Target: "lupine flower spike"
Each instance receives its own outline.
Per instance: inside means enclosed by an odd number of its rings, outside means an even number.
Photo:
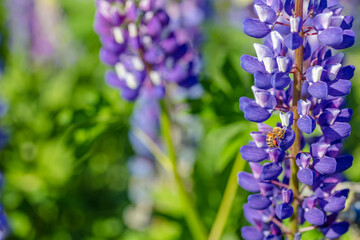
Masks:
[[[127,0],[97,0],[96,3],[97,8],[95,20],[95,30],[99,34],[102,44],[102,48],[100,52],[100,57],[103,62],[114,68],[106,73],[106,80],[108,84],[116,88],[120,89],[123,98],[131,101],[137,98],[143,89],[155,89],[159,98],[164,95],[166,84],[173,83],[183,87],[188,88],[197,83],[197,78],[199,66],[199,59],[197,51],[187,39],[182,37],[182,33],[173,28],[171,24],[171,20],[165,9],[158,6],[154,0],[143,0],[139,1]]]
[[[351,65],[344,65],[344,54],[334,51],[351,47],[355,40],[355,33],[351,30],[354,18],[342,15],[343,5],[328,5],[328,0],[310,0],[307,6],[300,0],[273,1],[255,0],[253,9],[259,18],[246,18],[243,22],[244,33],[255,38],[264,38],[264,44],[254,43],[256,57],[245,55],[241,56],[241,67],[249,73],[254,75],[254,85],[252,89],[255,99],[240,97],[240,108],[247,120],[258,123],[258,131],[250,133],[254,140],[240,149],[242,158],[249,162],[253,174],[242,172],[238,174],[239,186],[254,194],[248,197],[248,202],[244,206],[245,217],[251,225],[241,228],[242,237],[247,240],[280,239],[284,236],[290,239],[299,239],[304,231],[317,228],[327,239],[335,239],[347,232],[350,224],[337,219],[338,213],[344,209],[349,190],[336,188],[337,184],[344,180],[342,173],[352,165],[353,157],[341,152],[342,141],[350,135],[352,110],[344,107],[344,97],[350,93],[351,83],[355,68]],[[269,126],[263,123],[272,116],[278,118],[280,112],[281,123],[275,126]],[[306,222],[314,227],[300,228]],[[287,226],[283,220],[289,218],[291,223]],[[302,7],[308,7],[305,13]]]

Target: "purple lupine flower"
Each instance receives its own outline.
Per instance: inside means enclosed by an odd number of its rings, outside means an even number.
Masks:
[[[249,73],[254,75],[254,84],[252,88],[255,99],[240,97],[240,108],[247,120],[258,123],[259,131],[251,133],[253,141],[241,148],[240,152],[243,159],[249,162],[253,174],[242,172],[238,173],[238,185],[253,193],[244,207],[245,216],[252,226],[242,228],[243,239],[276,239],[289,234],[299,239],[302,231],[290,232],[282,221],[292,216],[296,206],[300,225],[307,221],[330,239],[338,238],[348,230],[350,224],[337,220],[337,214],[344,209],[349,190],[336,188],[345,179],[341,173],[352,166],[353,156],[341,153],[342,141],[350,135],[351,129],[349,122],[352,116],[352,110],[344,107],[344,97],[350,93],[351,79],[354,75],[355,66],[344,66],[344,54],[333,51],[351,47],[355,40],[355,34],[351,29],[354,20],[352,16],[341,15],[344,6],[331,4],[326,0],[310,0],[307,6],[307,12],[302,16],[295,16],[295,0],[282,1],[278,0],[272,1],[255,0],[254,9],[256,17],[243,19],[244,33],[252,37],[265,39],[264,45],[254,44],[257,57],[246,55],[241,56],[241,67]],[[301,99],[294,103],[293,76],[299,72],[299,66],[295,64],[295,50],[303,47],[303,68],[301,73]],[[297,178],[306,190],[306,195],[294,192],[290,185],[292,159],[298,167]],[[289,150],[295,141],[295,133],[290,127],[296,119],[296,126],[300,131],[300,151],[293,155]],[[263,123],[279,111],[281,122],[271,127]],[[301,151],[307,145],[311,152]],[[293,111],[298,115],[294,120]],[[306,136],[313,133],[311,138]],[[293,204],[295,200],[298,204]]]
[[[152,155],[146,146],[142,142],[134,133],[135,129],[139,129],[145,133],[156,144],[161,147],[160,134],[160,120],[161,108],[155,93],[154,91],[149,91],[143,93],[136,103],[134,110],[130,119],[131,128],[129,132],[129,138],[132,146],[137,156],[140,156],[146,158],[153,159]]]
[[[142,92],[149,88],[154,88],[160,98],[164,95],[166,84],[175,84],[187,88],[191,87],[197,83],[197,78],[199,70],[199,56],[192,43],[189,39],[183,37],[183,30],[174,28],[171,18],[163,7],[156,1],[152,1],[144,0],[137,2],[130,0],[125,1],[119,0],[114,1],[106,0],[97,0],[96,3],[97,8],[95,20],[95,30],[99,35],[103,46],[100,52],[100,58],[104,63],[113,67],[106,75],[106,79],[108,84],[121,90],[122,96],[128,100],[135,100]]]
[[[7,217],[2,206],[0,206],[0,240],[4,240],[6,239],[10,232],[10,227],[8,222]]]
[[[0,240],[6,240],[10,232],[10,228],[7,217],[2,206],[0,204]]]
[[[8,25],[9,23],[9,31],[10,49],[15,53],[28,57],[30,62],[40,64],[55,63],[62,66],[73,62],[76,57],[69,48],[72,48],[71,40],[71,36],[64,21],[59,4],[47,1],[23,0],[7,0],[6,2]]]
[[[189,41],[196,46],[200,44],[202,39],[203,39],[201,31],[199,27],[205,20],[208,16],[210,11],[209,7],[210,5],[208,0],[184,0],[180,1],[172,0],[158,0],[163,1],[162,5],[164,5],[172,21],[170,23],[172,28],[177,30],[179,36],[184,42]]]
[[[350,203],[348,208],[347,206],[347,211],[345,212],[341,212],[340,214],[340,218],[345,219],[350,222],[355,229],[358,230],[360,221],[360,203],[359,198],[360,200],[359,184],[357,183],[347,182],[341,183],[347,186],[346,187],[350,188],[353,195],[352,201]]]
[[[156,180],[156,176],[155,167],[153,159],[148,158],[139,156],[135,156],[128,160],[128,166],[130,177],[129,179],[128,194],[131,204],[125,209],[124,214],[124,220],[127,226],[133,229],[142,230],[150,224],[152,215],[153,207],[152,194],[151,190]]]

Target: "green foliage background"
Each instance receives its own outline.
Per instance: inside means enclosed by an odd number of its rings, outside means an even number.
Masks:
[[[62,0],[61,4],[65,20],[80,50],[76,52],[77,62],[61,69],[51,65],[36,66],[27,60],[25,55],[9,52],[3,41],[1,53],[6,62],[5,72],[0,82],[0,95],[9,103],[9,112],[1,123],[8,128],[12,140],[0,154],[0,166],[5,178],[1,200],[8,215],[12,230],[11,239],[61,240],[80,239],[90,240],[121,239],[191,239],[190,234],[181,215],[180,203],[175,193],[166,189],[155,196],[154,220],[150,227],[140,232],[127,228],[124,222],[123,212],[129,201],[127,193],[128,181],[127,160],[133,153],[127,137],[132,104],[122,100],[117,91],[106,86],[103,78],[106,67],[101,64],[98,57],[100,45],[97,35],[93,32],[93,20],[95,9],[93,1],[77,0]],[[201,142],[193,175],[196,203],[206,227],[210,229],[220,202],[231,167],[241,145],[246,144],[250,139],[249,132],[255,129],[256,125],[245,121],[238,107],[238,97],[243,96],[251,97],[252,77],[240,68],[239,59],[242,54],[253,54],[252,46],[253,40],[243,35],[239,29],[209,21],[204,28],[206,36],[203,48],[204,69],[201,79],[205,92],[201,99],[189,101],[192,111],[200,116],[204,127],[204,135]],[[356,76],[353,81],[353,89],[348,102],[354,109],[353,132],[346,146],[348,151],[354,153],[354,166],[348,173],[350,180],[359,181],[360,132],[359,97],[360,85]],[[240,228],[247,224],[242,214],[242,205],[246,200],[247,193],[239,188],[225,231],[223,239],[240,239]],[[359,48],[349,50],[348,60],[359,65]],[[316,233],[308,233],[305,239],[321,239]],[[6,24],[1,24],[1,33],[6,36]],[[7,10],[1,9],[2,23]],[[345,239],[354,239],[351,231]]]

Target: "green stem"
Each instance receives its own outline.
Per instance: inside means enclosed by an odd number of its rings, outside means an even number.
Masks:
[[[245,163],[242,159],[240,153],[239,153],[236,158],[228,180],[224,194],[218,211],[212,228],[210,233],[209,240],[219,240],[221,237],[228,218],[235,198],[238,187],[237,182],[237,173],[244,169]]]
[[[171,162],[167,155],[160,148],[146,133],[139,128],[134,128],[133,131],[134,135],[141,141],[152,154],[157,160],[158,162],[166,171],[171,172],[172,166]]]
[[[192,234],[194,239],[199,240],[206,240],[206,232],[204,227],[202,223],[191,198],[185,187],[179,174],[177,168],[177,162],[175,150],[172,140],[171,133],[171,124],[170,115],[167,109],[165,102],[161,101],[162,110],[161,125],[164,141],[167,147],[168,152],[172,167],[173,174],[178,187],[179,194],[183,205],[185,218]]]
[[[301,99],[301,92],[302,82],[303,66],[304,50],[303,45],[295,51],[295,62],[296,70],[294,74],[293,91],[293,98],[292,102],[293,108],[294,120],[293,129],[295,133],[295,140],[291,150],[292,155],[291,162],[291,168],[290,187],[293,191],[294,195],[298,195],[299,191],[299,182],[297,176],[298,168],[295,161],[296,155],[300,152],[301,148],[301,133],[297,125],[297,121],[299,117],[297,106],[298,101]],[[294,234],[299,231],[298,210],[299,205],[299,201],[294,200],[292,205],[294,209],[294,212],[290,220],[290,224],[289,225],[291,233],[289,239],[292,240],[294,239]],[[303,17],[303,0],[295,0],[295,17]],[[301,30],[300,35],[303,39],[304,37],[303,31]]]

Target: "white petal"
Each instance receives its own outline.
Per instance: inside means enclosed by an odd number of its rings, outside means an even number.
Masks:
[[[134,66],[135,69],[139,71],[143,71],[144,69],[144,64],[140,58],[135,56],[135,57],[132,58],[132,62]]]
[[[265,68],[268,73],[273,73],[273,71],[275,67],[275,61],[274,59],[270,57],[267,57],[263,59],[263,61]]]
[[[316,66],[314,66],[312,70],[312,74],[311,72],[313,81],[314,82],[320,81],[323,70],[323,67],[318,65]]]
[[[273,55],[274,55],[272,50],[268,47],[258,43],[256,43],[253,45],[257,55],[258,60],[261,61],[266,57],[273,57]]]
[[[113,33],[116,41],[117,43],[122,44],[124,43],[124,37],[122,31],[120,27],[114,27],[113,29]]]
[[[128,27],[129,35],[131,38],[134,38],[138,36],[138,32],[137,27],[135,23],[129,23]]]
[[[138,84],[134,75],[135,74],[133,74],[129,72],[126,74],[126,78],[125,79],[127,84],[129,88],[134,89],[136,89],[138,86]]]
[[[160,85],[161,83],[161,77],[159,73],[155,71],[151,71],[149,75],[149,76],[151,80],[154,84],[155,85]]]
[[[121,79],[125,79],[127,74],[127,71],[123,64],[119,62],[119,64],[118,62],[115,66],[115,70],[117,74],[117,76]]]

